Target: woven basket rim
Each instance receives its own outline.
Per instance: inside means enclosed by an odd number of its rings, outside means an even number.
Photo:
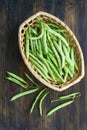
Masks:
[[[19,26],[18,37],[19,43],[18,41],[19,45],[19,49],[21,54],[24,61],[24,62],[29,70],[35,77],[35,78],[45,85],[46,86],[52,89],[60,92],[61,91],[65,90],[70,87],[77,83],[83,78],[85,74],[84,61],[83,54],[79,43],[73,32],[71,30],[65,23],[58,18],[54,16],[53,15],[46,12],[40,11],[38,12],[27,19]],[[79,77],[76,78],[78,79],[76,79],[70,83],[62,87],[63,88],[56,87],[56,85],[54,86],[51,84],[50,84],[43,79],[39,77],[37,73],[35,73],[35,72],[30,65],[25,55],[22,50],[21,45],[21,36],[20,38],[22,28],[28,23],[32,20],[41,15],[46,16],[47,16],[53,19],[54,19],[59,23],[60,21],[61,26],[63,26],[72,36],[75,41],[76,45],[77,46],[80,53],[81,59],[81,73]]]

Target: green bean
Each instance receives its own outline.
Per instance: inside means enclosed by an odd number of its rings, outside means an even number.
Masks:
[[[52,47],[51,49],[48,45],[48,52],[50,53],[54,56],[55,56],[53,52]]]
[[[53,43],[50,38],[48,34],[48,40],[49,38],[50,45],[54,53],[57,60],[59,69],[61,70],[61,62],[60,57],[56,50],[56,49],[53,44]]]
[[[74,66],[71,59],[70,58],[68,49],[65,49],[67,48],[63,45],[64,52],[66,56],[65,59],[67,63],[69,66],[70,71],[73,73],[74,73]]]
[[[50,23],[46,24],[52,29],[60,33],[62,32],[63,33],[67,30],[63,29],[61,29],[58,25]]]
[[[55,56],[53,56],[50,52],[48,55],[49,57],[58,69],[58,65],[57,62],[55,58]]]
[[[38,88],[34,88],[30,89],[24,92],[19,93],[13,96],[10,100],[11,101],[13,101],[23,96],[34,93],[35,92],[40,89]]]
[[[27,39],[30,41],[30,46],[33,53],[34,48],[33,50],[33,40],[31,39]],[[32,28],[30,26],[29,28],[29,32],[28,33],[31,38],[31,36]]]
[[[8,76],[14,78],[23,83],[27,85],[27,82],[23,79],[15,74],[11,72],[9,72],[7,71]]]
[[[61,35],[65,33],[67,31],[63,29],[60,30],[55,30],[56,32],[61,33]]]
[[[29,86],[26,84],[24,84],[18,80],[12,77],[7,77],[5,78],[19,85],[24,88],[27,88]]]
[[[54,44],[57,50],[61,56],[62,65],[62,69],[65,65],[65,57],[62,50],[60,46],[61,46],[61,40],[59,40],[59,46],[58,43],[57,44],[55,40],[54,43]]]
[[[45,65],[48,69],[48,65],[45,58],[42,56],[38,54],[40,53],[37,53],[37,55],[40,60],[44,65],[45,63]]]
[[[69,105],[70,104],[74,102],[74,100],[69,100],[71,101],[68,101],[59,105],[55,107],[49,111],[48,110],[47,116],[49,116],[58,110],[64,107]]]
[[[29,81],[30,80],[34,85],[38,86],[39,85],[35,82],[34,81],[26,72],[25,75]]]
[[[72,74],[73,74],[75,73],[74,69],[74,65],[72,63],[71,59],[69,59],[66,57],[65,56],[65,60],[68,67]]]
[[[74,48],[71,48],[71,59],[74,65],[76,70],[78,70],[78,68],[77,64],[75,60],[74,53]]]
[[[34,54],[32,55],[36,55],[37,50],[36,49],[36,44],[35,40],[32,40],[33,44],[33,53],[32,51],[30,52]]]
[[[41,56],[38,54],[39,59],[44,63],[42,64],[45,64],[48,70],[48,72],[52,78],[55,83],[55,80],[56,82],[55,77],[52,70],[46,61],[46,59],[45,59]]]
[[[34,35],[37,35],[37,33],[36,29],[32,28],[31,30]]]
[[[70,64],[68,67],[71,73],[74,75],[75,71],[74,70],[74,66],[70,66]]]
[[[26,48],[25,50],[27,51],[25,51],[27,59],[28,57],[29,59],[29,43],[28,34],[28,30],[27,30],[25,35],[26,39],[25,49]]]
[[[68,59],[69,57],[70,59],[69,54],[68,47],[67,49],[65,45],[62,45],[64,53]]]
[[[40,66],[41,65],[47,73],[48,70],[47,69],[46,66],[43,65],[42,62],[38,60],[39,59],[30,53],[31,58],[33,58],[35,61],[37,61],[37,64]],[[41,64],[39,65],[39,64]],[[40,67],[41,68],[41,67]]]
[[[64,80],[66,82],[68,77],[68,73],[65,73]]]
[[[43,68],[34,60],[30,57],[30,59],[29,57],[30,61],[34,64],[34,68],[36,65],[36,69],[37,67],[47,78],[47,71],[44,71],[44,68]]]
[[[42,30],[41,34],[37,37],[32,37],[28,36],[29,39],[34,40],[40,39],[44,34],[44,27],[42,21],[41,24],[41,30]]]
[[[44,53],[47,54],[48,52],[48,48],[46,40],[46,31],[44,31],[43,40],[44,49]]]
[[[57,37],[51,33],[49,32],[50,37],[54,40],[57,41]]]
[[[46,87],[45,89],[43,89],[39,92],[34,101],[32,105],[30,110],[30,114],[33,112],[35,105],[39,99],[42,94],[46,91]]]
[[[70,99],[74,99],[81,96],[81,93],[79,92],[75,92],[77,93],[73,93],[63,96],[61,96],[56,99],[51,101],[51,103],[58,101],[60,101]]]
[[[42,48],[40,39],[38,39],[39,48],[39,52],[42,57],[43,55]]]
[[[42,115],[42,103],[45,98],[48,94],[50,92],[46,92],[40,100],[39,107],[41,117]]]
[[[78,65],[74,56],[74,60],[75,64],[74,62],[75,66],[75,69],[78,71],[79,70]]]
[[[65,82],[58,72],[53,65],[48,59],[47,62],[48,62],[50,67],[51,67],[55,74],[58,78],[59,82],[64,83]]]
[[[73,78],[73,74],[72,73],[67,66],[64,66],[64,72],[69,74],[71,78]]]
[[[52,23],[47,23],[47,24],[50,28],[53,27],[52,29],[53,29],[55,28],[59,30],[61,28],[57,25]]]
[[[35,40],[36,52],[38,51],[38,45],[37,40]]]
[[[66,46],[67,48],[69,45],[67,41],[61,34],[56,32],[50,28],[46,23],[45,25],[46,27],[48,32],[50,32],[54,35],[61,39]]]
[[[48,81],[48,75],[44,74],[37,66],[34,66],[38,73],[47,81]]]

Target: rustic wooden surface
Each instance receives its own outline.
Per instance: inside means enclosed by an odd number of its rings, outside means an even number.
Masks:
[[[73,104],[67,107],[62,109],[55,113],[51,116],[47,118],[46,116],[46,112],[52,107],[50,104],[50,99],[54,98],[58,96],[58,93],[50,90],[51,94],[46,99],[44,102],[43,108],[44,110],[44,114],[42,118],[39,116],[38,107],[37,105],[32,115],[29,114],[29,109],[35,95],[30,95],[19,99],[14,102],[9,102],[9,98],[16,93],[23,90],[18,86],[10,82],[5,79],[6,73],[6,71],[11,71],[23,77],[23,72],[27,72],[30,73],[27,69],[23,61],[19,52],[18,43],[18,28],[21,23],[27,18],[38,11],[42,10],[50,13],[58,17],[66,23],[72,30],[75,34],[82,48],[85,60],[85,72],[87,69],[87,16],[87,0],[0,0],[0,130],[87,130],[87,74],[85,74],[85,76],[83,80],[69,89],[61,93],[59,93],[60,95],[65,94],[72,92],[79,91],[81,92],[81,98],[77,99]],[[43,87],[43,85],[39,83],[42,87]],[[31,74],[30,75],[34,78]],[[37,79],[36,82],[38,82]]]

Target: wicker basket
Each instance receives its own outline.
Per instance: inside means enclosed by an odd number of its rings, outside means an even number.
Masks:
[[[82,51],[80,46],[75,36],[66,24],[59,19],[52,15],[45,12],[40,11],[40,12],[37,13],[26,20],[20,25],[19,30],[18,36],[19,38],[19,46],[22,57],[24,61],[24,62],[32,74],[42,83],[48,87],[54,90],[58,91],[62,91],[66,89],[80,81],[84,76],[84,61]],[[54,23],[60,26],[66,30],[67,36],[69,38],[71,45],[75,47],[75,55],[76,55],[79,68],[79,72],[75,74],[74,78],[67,82],[63,84],[60,84],[56,85],[53,83],[48,82],[43,79],[37,72],[38,71],[35,71],[33,66],[31,62],[26,58],[25,53],[25,32],[27,29],[29,25],[34,25],[36,22],[36,20],[38,16],[42,18],[45,22],[47,21],[51,21],[49,22]]]

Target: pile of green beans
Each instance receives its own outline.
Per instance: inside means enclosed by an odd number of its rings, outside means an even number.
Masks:
[[[43,115],[43,111],[42,104],[44,100],[49,93],[50,92],[46,89],[48,88],[44,88],[41,90],[40,91],[39,90],[39,86],[26,72],[25,75],[29,81],[30,81],[36,86],[34,87],[30,87],[28,90],[24,91],[21,92],[14,95],[10,100],[11,101],[13,101],[23,96],[34,93],[38,91],[39,91],[39,92],[38,93],[35,98],[35,100],[34,100],[30,109],[30,114],[32,113],[34,109],[37,102],[39,101],[39,112],[41,117]],[[51,103],[63,101],[64,102],[60,104],[48,111],[46,115],[49,116],[58,110],[73,103],[75,99],[81,96],[81,93],[80,92],[76,92],[74,93],[73,93],[66,95],[58,97],[57,99],[51,100]],[[28,83],[22,78],[11,72],[7,72],[8,76],[8,77],[5,78],[15,83],[24,88],[26,88],[25,85],[29,86],[28,85]],[[70,101],[65,101],[68,100]]]
[[[81,93],[79,92],[75,92],[77,93],[73,93],[63,96],[61,96],[56,99],[51,101],[51,103],[59,101],[64,101],[66,102],[64,102],[58,105],[47,112],[47,116],[49,116],[53,114],[55,112],[60,109],[73,103],[75,99],[81,96]],[[68,100],[70,101],[66,101],[64,100]]]
[[[28,87],[28,83],[22,78],[15,74],[11,72],[7,72],[7,77],[5,78],[13,82],[26,89]]]
[[[24,91],[21,92],[16,94],[12,97],[11,97],[10,101],[13,101],[20,98],[20,97],[34,93],[39,90],[40,87],[39,86],[26,72],[25,74],[26,78],[30,81],[36,86],[34,87],[30,87],[28,90]],[[36,104],[38,100],[40,100],[39,105],[39,109],[41,117],[43,112],[42,105],[43,101],[48,94],[49,93],[47,89],[45,88],[46,89],[42,89],[38,94],[35,99],[35,101],[34,101],[30,110],[30,113],[32,113],[34,109],[35,105]],[[11,72],[7,72],[7,77],[5,78],[13,82],[26,89],[27,86],[28,88],[28,83],[22,78],[15,74]]]
[[[40,116],[42,116],[42,105],[43,101],[48,94],[49,93],[46,88],[44,89],[43,89],[39,92],[34,101],[32,105],[30,110],[30,114],[33,112],[35,105],[36,104],[38,100],[40,100],[39,105]]]
[[[31,26],[26,30],[25,45],[25,54],[27,58],[31,61],[34,66],[34,67],[39,74],[47,81],[49,81],[53,82],[57,84],[62,83],[64,83],[72,78],[74,78],[73,77],[77,70],[78,72],[78,67],[74,51],[74,47],[71,46],[66,34],[66,30],[52,23],[45,23],[42,19],[38,18],[36,23],[33,27]]]

